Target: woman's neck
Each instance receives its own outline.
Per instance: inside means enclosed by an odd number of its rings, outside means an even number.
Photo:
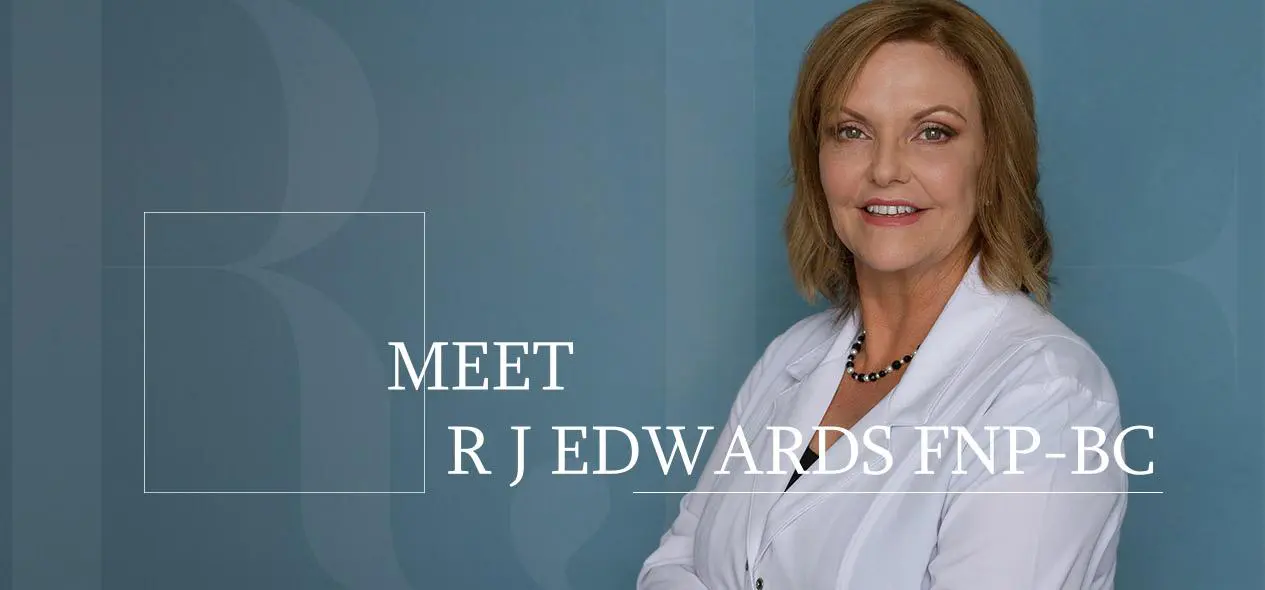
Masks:
[[[871,369],[911,353],[924,340],[968,269],[972,259],[968,256],[954,255],[925,269],[913,269],[897,272],[878,272],[859,263],[856,269],[859,297],[859,312],[862,325],[867,333],[863,351],[858,357],[858,368]]]

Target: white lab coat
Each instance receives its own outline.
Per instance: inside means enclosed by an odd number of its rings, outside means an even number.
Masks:
[[[773,341],[745,379],[694,490],[682,498],[679,514],[640,570],[638,590],[827,590],[1109,590],[1113,588],[1118,537],[1126,506],[1127,477],[1116,462],[1097,475],[1078,475],[1077,426],[1094,426],[1109,432],[1107,453],[1120,430],[1117,394],[1107,370],[1084,340],[1023,295],[991,292],[981,281],[977,257],[895,389],[851,430],[859,440],[857,462],[843,475],[812,472],[846,468],[853,446],[842,438],[786,493],[782,493],[808,439],[780,459],[781,474],[754,474],[733,441],[739,426],[760,472],[773,470],[772,426],[788,426],[810,437],[833,395],[858,326],[855,314],[836,323],[828,310],[803,319]],[[1027,426],[1040,433],[1039,451],[1018,456],[1022,475],[1006,474],[1010,437],[1003,430],[996,435],[997,458],[991,474],[968,447],[959,465],[955,438],[930,437],[924,445],[920,426],[964,426],[977,442],[988,442],[987,426]],[[890,426],[890,439],[875,431],[873,441],[891,453],[890,461],[861,439],[869,426]],[[917,475],[924,453],[939,439],[944,452],[927,460],[934,475]],[[1012,436],[1021,451],[1032,441],[1022,432]],[[1099,457],[1086,453],[1085,469],[1097,469]],[[734,454],[726,463],[727,475],[716,474],[731,447]],[[791,447],[792,433],[781,433],[783,447]],[[864,475],[866,465],[884,475]],[[1098,442],[1091,431],[1085,442]]]

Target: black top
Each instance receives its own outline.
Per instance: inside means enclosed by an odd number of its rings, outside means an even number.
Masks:
[[[806,448],[800,460],[800,464],[803,470],[807,471],[812,464],[818,459],[818,455],[809,447]],[[787,491],[801,475],[798,471],[793,471],[790,480],[786,487]]]

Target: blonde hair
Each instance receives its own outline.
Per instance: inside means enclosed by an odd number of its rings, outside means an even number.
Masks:
[[[837,109],[867,58],[882,44],[901,40],[934,44],[968,71],[978,91],[985,138],[985,153],[978,173],[976,218],[977,238],[971,255],[980,255],[982,279],[993,290],[1025,292],[1043,306],[1049,306],[1052,247],[1038,193],[1038,144],[1033,93],[1021,60],[996,30],[972,9],[954,0],[870,0],[843,13],[820,31],[804,54],[792,105],[789,134],[792,194],[784,226],[791,271],[798,290],[812,303],[820,293],[845,315],[856,306],[857,294],[854,260],[833,230],[820,175],[817,153],[828,123],[822,114]]]

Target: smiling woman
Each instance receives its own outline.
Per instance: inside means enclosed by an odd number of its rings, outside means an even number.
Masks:
[[[866,268],[881,272],[905,269],[911,272],[944,259],[965,259],[975,212],[973,180],[977,175],[984,148],[984,137],[974,88],[969,73],[934,46],[918,42],[892,42],[877,48],[855,80],[855,89],[837,111],[825,113],[825,132],[818,153],[821,182],[834,226],[845,248],[867,261]],[[910,231],[892,232],[882,228],[909,226]]]
[[[770,343],[736,396],[720,441],[740,432],[826,429],[827,436],[807,438],[794,450],[806,472],[788,478],[759,464],[759,473],[716,473],[727,453],[719,447],[639,574],[639,589],[828,588],[911,590],[1107,590],[1114,585],[1117,541],[1126,506],[1127,478],[1117,464],[1090,473],[1077,469],[1077,432],[1093,429],[1114,440],[1122,432],[1116,389],[1108,371],[1091,347],[1048,311],[1051,246],[1038,193],[1036,116],[1033,95],[1023,65],[1004,39],[980,16],[956,0],[875,0],[857,5],[823,28],[804,55],[791,112],[789,150],[795,184],[785,223],[790,268],[802,293],[811,300],[824,295],[832,307],[798,322]],[[1024,458],[1004,473],[949,453],[927,465],[928,424],[983,440],[997,432],[996,445],[1021,445],[1013,434],[1021,431],[1041,440],[1044,453]],[[852,444],[832,429],[871,430],[888,431],[887,456]],[[805,470],[852,456],[882,468],[869,477]],[[755,460],[764,462],[777,438],[762,433],[750,443]]]

